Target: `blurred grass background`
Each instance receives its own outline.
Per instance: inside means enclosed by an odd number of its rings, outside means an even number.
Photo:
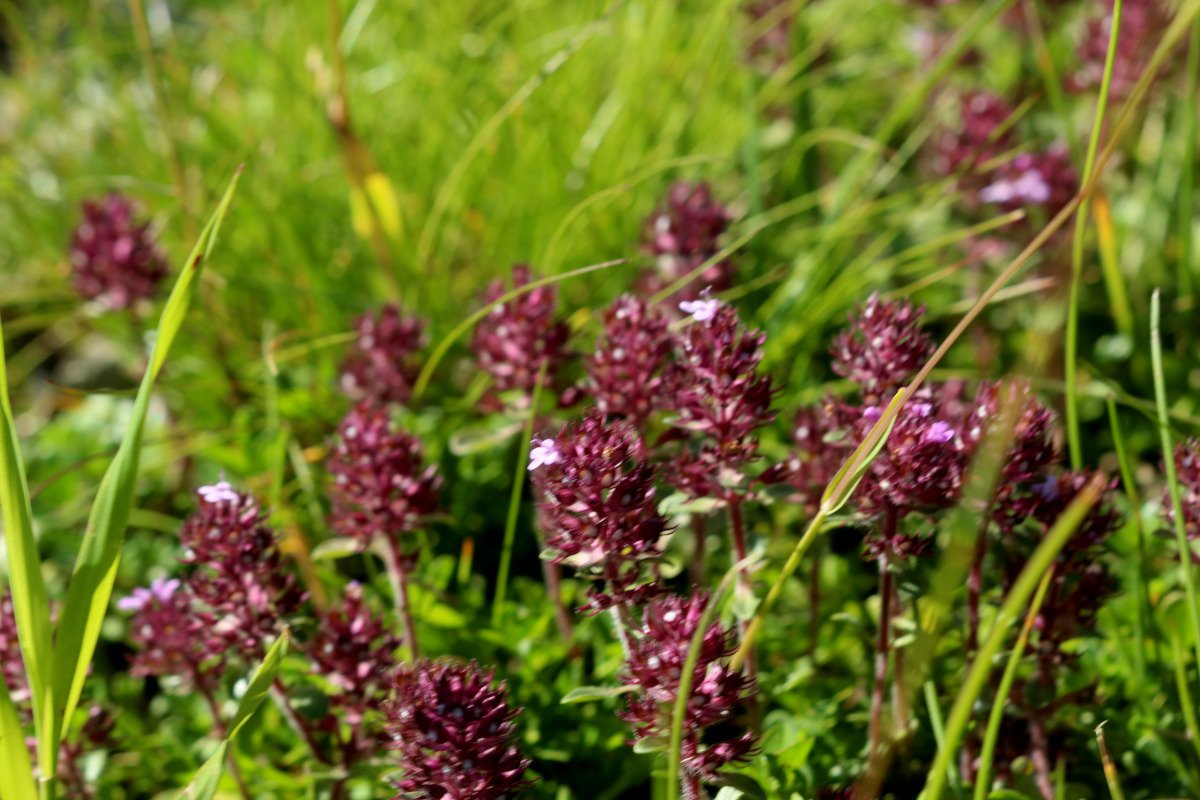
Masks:
[[[893,0],[796,0],[779,6],[795,18],[789,55],[767,71],[747,55],[747,46],[772,20],[755,20],[740,2],[379,2],[43,2],[0,1],[8,64],[0,76],[0,299],[38,516],[52,571],[67,569],[94,485],[122,428],[149,321],[94,314],[71,291],[66,251],[81,200],[116,188],[139,199],[177,263],[234,168],[246,165],[240,191],[156,406],[122,585],[137,585],[172,560],[173,535],[194,484],[226,469],[269,500],[281,529],[310,544],[325,532],[319,477],[312,470],[344,405],[335,380],[352,318],[389,300],[427,319],[435,344],[479,304],[484,285],[522,260],[548,275],[615,258],[629,262],[566,281],[559,287],[585,352],[594,333],[591,314],[631,285],[647,258],[638,251],[643,221],[675,178],[708,179],[737,215],[737,295],[745,319],[769,332],[767,364],[785,385],[774,451],[780,452],[790,412],[835,387],[825,354],[830,333],[873,290],[909,294],[928,305],[934,330],[944,334],[991,277],[988,266],[967,265],[959,243],[978,222],[956,213],[956,195],[924,163],[928,137],[957,120],[957,90],[987,88],[1028,105],[1020,125],[1038,145],[1065,139],[1080,160],[1095,104],[1093,95],[1053,97],[1043,75],[1072,73],[1083,7],[1031,2],[1047,31],[1047,59],[1039,64],[1024,35],[998,16],[970,38],[967,56],[939,81],[924,47],[1013,2],[960,3],[934,10]],[[1194,315],[1200,277],[1179,167],[1195,144],[1178,70],[1159,83],[1102,183],[1100,227],[1114,266],[1105,281],[1095,246],[1086,263],[1080,351],[1086,454],[1094,462],[1112,449],[1103,401],[1116,386],[1132,451],[1154,481],[1147,328],[1149,293],[1164,288],[1167,377],[1180,434],[1194,433],[1199,376]],[[447,524],[433,586],[448,587],[462,539],[477,541],[476,570],[490,578],[512,470],[507,447],[455,455],[449,440],[477,429],[479,382],[460,342],[436,374],[431,403],[408,419],[450,476]],[[943,371],[977,380],[1020,368],[1037,335],[1055,338],[1062,324],[1067,270],[1062,250],[1051,248],[958,347]],[[841,722],[838,698],[819,698],[814,690],[785,698],[811,726],[778,747],[800,766],[821,737],[828,764],[850,757],[828,732]],[[601,746],[594,741],[541,742],[536,729],[529,736],[544,763],[567,754]],[[1061,404],[1060,369],[1054,365],[1035,385]],[[518,685],[521,702],[551,708],[557,699]],[[537,586],[526,584],[518,602],[538,610]],[[521,571],[536,573],[536,550],[527,541]],[[100,655],[112,670],[125,658],[115,645]],[[852,661],[853,637],[830,645]],[[830,561],[834,586],[846,578],[844,563]],[[615,721],[604,746],[621,746]],[[529,631],[548,620],[531,609]]]

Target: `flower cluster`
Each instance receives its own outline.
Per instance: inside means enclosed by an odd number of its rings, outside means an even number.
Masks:
[[[364,598],[360,584],[350,583],[339,604],[322,613],[314,636],[307,649],[313,662],[314,672],[328,680],[336,690],[330,701],[344,711],[347,721],[357,728],[371,709],[376,708],[389,689],[393,664],[393,654],[399,646],[400,640],[391,633],[385,621],[371,611]]]
[[[287,570],[274,533],[266,524],[266,518],[253,497],[237,491],[226,481],[198,490],[199,506],[181,527],[180,538],[185,550],[182,562],[195,567],[186,579],[187,590],[213,624],[207,635],[214,650],[232,648],[252,662],[261,657],[265,642],[272,640],[282,632],[285,618],[296,611],[305,598],[303,593]]]
[[[1170,9],[1160,0],[1125,0],[1122,5],[1122,14],[1110,85],[1110,98],[1125,99],[1135,86],[1171,19]],[[1087,20],[1077,54],[1080,66],[1068,82],[1068,88],[1078,92],[1098,89],[1102,84],[1113,20],[1113,2],[1108,0],[1107,9],[1101,16],[1093,16]]]
[[[70,248],[70,259],[75,289],[85,299],[96,301],[108,309],[121,310],[151,296],[167,273],[166,258],[155,242],[149,223],[137,222],[135,204],[127,197],[114,193],[101,199],[85,201],[82,206],[83,219],[73,233]]]
[[[567,356],[568,325],[557,317],[557,298],[554,286],[549,285],[532,289],[506,302],[496,305],[475,328],[471,347],[480,365],[492,378],[496,393],[516,390],[523,394],[525,404],[534,390],[540,371],[545,370],[545,383],[549,386]],[[525,287],[532,281],[532,274],[528,265],[520,264],[513,267],[513,288]],[[491,305],[507,292],[502,281],[494,281],[488,289],[484,300]]]
[[[181,677],[187,684],[210,690],[223,668],[223,651],[209,648],[211,619],[198,610],[196,599],[188,590],[181,590],[181,581],[177,579],[155,579],[148,588],[138,588],[130,595],[117,602],[121,610],[134,613],[128,628],[136,649],[130,672],[136,676]]]
[[[647,570],[647,561],[660,555],[659,541],[669,524],[656,507],[655,470],[648,464],[642,439],[631,423],[608,419],[594,412],[578,423],[567,425],[553,438],[536,442],[529,466],[541,498],[539,509],[552,561],[566,564],[604,582],[591,591],[588,606],[595,610],[640,604],[659,590],[656,575]]]
[[[852,452],[855,444],[853,439],[857,418],[853,408],[833,398],[827,398],[816,407],[798,409],[793,422],[792,435],[793,450],[788,459],[764,472],[760,477],[766,483],[787,482],[795,491],[793,501],[799,504],[809,517],[817,512],[824,492],[838,470]]]
[[[658,737],[666,739],[671,729],[671,719],[689,649],[710,598],[702,593],[689,597],[665,596],[652,602],[645,610],[641,624],[631,636],[629,659],[622,681],[637,688],[621,717],[633,725],[637,741]],[[754,691],[754,681],[726,664],[736,645],[734,631],[715,620],[704,632],[698,660],[691,678],[691,690],[683,723],[682,768],[693,776],[712,781],[723,766],[748,758],[755,746],[752,732],[727,732],[725,728],[735,722],[738,708],[749,701]]]
[[[655,272],[645,280],[648,293],[656,292],[691,274],[720,251],[718,241],[732,220],[728,209],[714,198],[710,184],[679,181],[669,187],[664,205],[650,214],[644,225],[643,239],[645,251],[655,258]],[[695,297],[702,287],[710,286],[717,290],[727,288],[733,276],[733,264],[727,259],[721,259],[704,270],[679,292],[678,297],[688,299]]]
[[[865,401],[869,403],[887,403],[896,390],[907,382],[931,355],[934,349],[932,341],[920,328],[920,319],[924,312],[924,307],[915,307],[907,301],[886,301],[874,294],[850,316],[850,326],[836,337],[831,347],[834,372],[858,385]]]
[[[380,308],[377,314],[365,313],[354,322],[357,337],[353,346],[347,354],[341,368],[341,385],[344,392],[355,401],[368,400],[383,404],[408,402],[417,373],[412,357],[423,345],[423,323],[418,319],[405,316],[398,305],[388,304]]]
[[[495,684],[494,673],[473,663],[423,662],[397,670],[394,681],[394,698],[387,704],[388,728],[403,772],[395,787],[400,791],[395,800],[414,798],[422,800],[506,800],[529,783],[523,777],[529,761],[522,756],[516,744],[515,721],[520,711],[509,706],[505,684]]]
[[[339,425],[338,438],[329,460],[328,469],[334,480],[331,490],[334,527],[340,535],[357,539],[361,548],[366,549],[376,537],[387,537],[393,541],[402,534],[413,531],[436,509],[440,482],[435,466],[424,466],[422,446],[418,438],[395,427],[385,407],[363,402],[352,409]]]
[[[680,334],[677,341],[678,357],[667,373],[673,394],[674,426],[682,437],[692,433],[701,439],[698,450],[685,450],[675,462],[672,480],[693,497],[723,498],[745,491],[748,480],[744,469],[757,458],[758,444],[753,432],[774,419],[771,403],[775,392],[770,377],[758,373],[765,333],[743,327],[733,307],[704,299],[680,304],[692,312],[693,320]]]
[[[1036,514],[1043,500],[1046,477],[1050,468],[1058,462],[1061,456],[1053,437],[1053,413],[1043,405],[1033,400],[1028,400],[1014,432],[1014,439],[1004,461],[992,504],[992,519],[1003,537],[1012,533],[1016,526]]]
[[[672,352],[672,342],[666,317],[660,310],[633,296],[625,295],[617,298],[604,314],[604,330],[594,352],[585,362],[587,377],[586,391],[591,395],[598,409],[607,414],[621,415],[640,428],[653,412],[663,407],[667,401],[667,386],[662,371]]]

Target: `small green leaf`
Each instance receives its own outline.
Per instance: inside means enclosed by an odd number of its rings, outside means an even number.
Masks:
[[[843,507],[853,494],[872,462],[885,445],[896,420],[905,395],[904,388],[897,390],[896,394],[881,416],[881,421],[887,419],[886,425],[877,423],[868,433],[866,437],[841,467],[827,486],[821,500],[821,509],[827,516],[835,513]]]
[[[638,754],[649,754],[663,752],[667,750],[668,742],[666,738],[661,736],[651,736],[637,740],[633,746],[633,751]]]
[[[336,537],[321,542],[311,550],[311,559],[316,562],[342,559],[362,552],[361,543],[356,539],[349,537]]]
[[[569,704],[589,702],[617,697],[634,691],[636,687],[627,685],[619,686],[583,686],[573,689],[563,696],[560,704]]]
[[[734,790],[739,796],[756,800],[767,800],[767,794],[761,785],[748,775],[741,773],[718,773],[713,783],[718,786]]]
[[[277,674],[281,661],[287,650],[289,637],[286,633],[276,640],[253,675],[242,697],[233,720],[228,727],[226,736],[215,751],[197,771],[190,782],[178,795],[178,800],[211,800],[216,794],[223,773],[225,760],[230,745],[241,729],[262,704],[268,694]]]
[[[704,515],[712,512],[724,506],[724,500],[713,498],[690,498],[682,492],[676,492],[664,498],[659,504],[659,514],[670,517],[686,514],[695,514]]]

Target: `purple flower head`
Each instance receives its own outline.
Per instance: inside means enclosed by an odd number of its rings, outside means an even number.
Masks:
[[[1111,493],[1115,486],[1115,481],[1110,481],[1106,492],[1080,524],[1060,554],[1060,562],[1073,559],[1103,543],[1121,525],[1122,517],[1112,504]],[[1079,493],[1094,477],[1093,473],[1077,471],[1066,471],[1056,476],[1046,477],[1038,488],[1037,494],[1041,500],[1035,509],[1033,517],[1047,528],[1053,525]]]
[[[364,403],[353,408],[339,425],[338,438],[328,462],[328,469],[334,480],[331,489],[334,527],[340,535],[357,539],[364,550],[376,536],[396,537],[415,530],[437,509],[438,491],[441,482],[435,467],[424,465],[422,446],[418,438],[394,426],[385,407]]]
[[[509,705],[505,683],[496,684],[493,671],[481,669],[476,663],[421,662],[398,669],[394,681],[394,695],[386,707],[388,726],[403,774],[395,786],[400,792],[394,800],[507,800],[530,783],[523,777],[529,763],[518,750],[515,721],[520,712]]]
[[[836,337],[831,348],[834,372],[855,382],[859,386],[865,402],[884,404],[890,400],[895,390],[905,384],[919,369],[934,351],[933,343],[921,329],[919,323],[925,309],[903,300],[890,301],[882,300],[877,293],[873,295],[850,316],[850,326]]]
[[[1180,488],[1180,498],[1184,526],[1187,537],[1192,540],[1200,539],[1200,440],[1190,439],[1176,446],[1174,455],[1177,478]],[[1163,492],[1162,501],[1166,520],[1172,527],[1175,523],[1175,513],[1168,486]]]
[[[950,403],[926,389],[901,409],[885,445],[867,471],[857,493],[860,511],[872,516],[894,514],[898,519],[915,512],[924,513],[950,507],[956,503],[961,492],[963,477],[978,440],[974,432],[970,405]],[[879,407],[867,407],[858,426],[857,439],[861,441],[879,416]],[[896,543],[876,539],[877,532],[867,536],[868,549],[874,556],[886,549],[895,549]],[[966,419],[961,416],[964,411],[969,412]]]
[[[694,634],[710,598],[705,592],[686,597],[668,595],[655,600],[645,609],[641,625],[632,632],[628,661],[621,681],[637,688],[620,717],[634,726],[634,740],[669,736],[673,710],[680,687],[680,680]],[[733,762],[746,760],[754,748],[754,733],[725,732],[725,727],[733,722],[741,706],[750,700],[755,690],[753,679],[729,667],[727,662],[737,647],[734,629],[714,621],[704,633],[699,656],[692,676],[691,691],[683,724],[682,767],[689,774],[711,780],[721,768]],[[718,735],[716,725],[723,726]]]
[[[531,290],[507,302],[496,306],[476,325],[471,347],[482,368],[491,375],[496,393],[519,389],[527,398],[534,390],[539,372],[544,366],[548,386],[567,355],[568,325],[557,317],[557,298],[554,286],[548,285]],[[513,288],[527,286],[533,280],[529,265],[519,264],[513,267]],[[494,281],[488,289],[485,298],[490,305],[507,292],[502,281]]]
[[[1115,100],[1126,99],[1141,76],[1144,69],[1172,18],[1171,10],[1160,0],[1126,0],[1122,7],[1122,15],[1110,86],[1110,98]],[[1113,20],[1113,2],[1108,0],[1104,14],[1088,18],[1077,52],[1080,67],[1066,82],[1070,90],[1083,92],[1097,90],[1102,84]]]
[[[597,611],[616,605],[638,604],[659,591],[656,576],[648,571],[646,561],[659,555],[659,541],[669,524],[657,511],[654,470],[647,461],[644,445],[636,428],[628,422],[608,419],[595,411],[580,422],[567,425],[552,439],[542,440],[541,448],[549,441],[556,459],[541,465],[532,476],[541,498],[539,505],[540,518],[548,536],[546,544],[553,562],[565,563],[601,581],[590,594],[588,606]]]
[[[643,249],[655,258],[656,271],[648,280],[645,289],[655,292],[690,274],[720,251],[719,238],[728,227],[731,217],[726,207],[713,198],[711,186],[704,182],[694,184],[679,180],[669,188],[665,204],[649,216],[645,222],[643,234]],[[686,300],[697,297],[701,287],[710,286],[719,291],[729,287],[734,267],[727,258],[714,264],[695,277],[678,295]]]
[[[407,403],[418,372],[412,358],[423,346],[423,322],[413,317],[406,317],[398,305],[388,304],[380,308],[377,314],[365,313],[355,323],[357,339],[342,363],[341,386],[346,394],[356,401],[369,400],[379,403]]]
[[[1061,455],[1054,439],[1054,414],[1036,400],[1028,399],[1016,427],[1012,443],[1006,456],[992,501],[992,517],[1002,535],[1010,533],[1018,525],[1035,514],[1043,503],[1056,501],[1059,483],[1048,472],[1060,459]]]
[[[166,257],[155,243],[149,224],[135,220],[135,206],[129,198],[113,193],[101,199],[83,201],[83,219],[72,235],[70,257],[75,289],[84,299],[97,301],[108,309],[121,310],[151,296],[167,273]]]
[[[270,641],[282,632],[285,617],[295,612],[304,599],[304,595],[286,568],[274,534],[254,499],[223,481],[197,490],[199,507],[184,523],[179,534],[185,550],[182,562],[195,568],[186,578],[187,593],[163,583],[148,590],[159,600],[183,596],[198,603],[200,611],[212,619],[212,630],[206,631],[212,647],[224,646],[236,649],[250,661],[261,657],[265,641]],[[131,602],[139,602],[136,592]]]
[[[17,627],[11,593],[8,589],[0,594],[0,674],[14,702],[21,704],[29,697],[29,693],[22,655],[20,651]]]
[[[989,92],[977,91],[964,94],[960,101],[960,124],[958,129],[945,131],[935,139],[933,165],[936,172],[944,176],[957,176],[961,187],[977,187],[988,168],[988,162],[992,161],[1014,146],[1015,142],[1010,126],[1015,110],[1007,101]]]
[[[1054,145],[1046,150],[1034,153],[1022,153],[996,170],[990,183],[978,192],[980,202],[995,204],[1006,212],[1021,209],[1040,208],[1048,215],[1054,215],[1070,202],[1078,188],[1078,179],[1066,148],[1061,145]]]
[[[607,414],[620,415],[641,427],[653,411],[663,407],[666,393],[662,371],[670,356],[672,345],[667,319],[661,311],[630,295],[625,295],[616,299],[604,313],[604,332],[586,366],[588,378],[586,388],[600,410]]]
[[[218,678],[223,668],[224,650],[220,638],[211,636],[212,616],[200,610],[196,598],[189,590],[180,588],[180,581],[157,579],[147,588],[139,588],[118,603],[119,607],[134,614],[129,624],[129,630],[136,652],[132,661],[131,673],[136,676],[172,676],[181,678],[189,685],[211,686]]]
[[[326,678],[337,690],[330,700],[342,710],[351,725],[358,726],[367,714],[389,690],[393,665],[393,654],[400,644],[399,639],[392,634],[382,618],[373,614],[364,599],[362,588],[358,583],[350,583],[339,604],[322,614],[316,633],[308,649],[316,673]]]
[[[752,436],[756,430],[775,419],[771,407],[774,391],[770,377],[757,374],[766,334],[742,326],[735,309],[723,304],[709,320],[688,325],[677,338],[678,357],[668,373],[675,416],[671,423],[682,434],[693,433],[702,439],[699,451],[685,451],[677,461],[673,481],[692,496],[724,497],[729,491],[740,490],[745,482],[744,468],[757,458],[758,441]]]

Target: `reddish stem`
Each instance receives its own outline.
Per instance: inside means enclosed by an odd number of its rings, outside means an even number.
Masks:
[[[556,621],[560,634],[566,642],[571,642],[573,638],[573,623],[571,615],[563,602],[561,583],[562,576],[561,565],[543,559],[541,562],[544,580],[548,595],[553,605]]]
[[[879,589],[880,613],[875,663],[874,683],[871,700],[868,746],[868,757],[873,758],[881,746],[882,723],[882,715],[886,690],[888,659],[890,643],[890,632],[892,581],[887,549],[878,558],[880,579]],[[889,520],[893,519],[895,515],[889,514]]]
[[[403,557],[393,536],[386,535],[382,537],[384,545],[382,549],[386,568],[392,587],[397,610],[402,622],[404,641],[412,661],[416,661],[419,657],[418,640],[409,602],[408,589],[408,576]]]
[[[1049,757],[1049,750],[1048,737],[1043,721],[1036,717],[1029,722],[1031,746],[1030,757],[1035,769],[1035,782],[1040,792],[1045,800],[1055,800],[1055,794]]]

